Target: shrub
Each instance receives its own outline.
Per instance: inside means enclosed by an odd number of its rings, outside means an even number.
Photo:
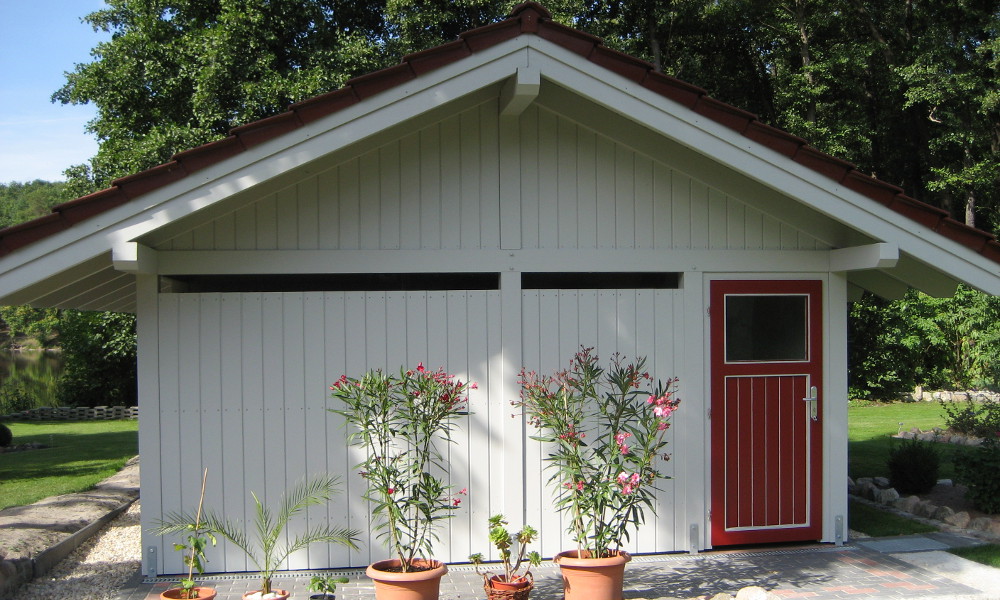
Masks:
[[[11,379],[0,382],[0,415],[7,415],[31,409],[36,407],[36,403],[33,397],[29,394],[23,381]]]
[[[910,439],[890,449],[887,464],[890,475],[890,484],[901,494],[919,494],[928,492],[935,486],[938,479],[940,456],[936,449],[929,443],[922,442],[916,439]]]
[[[11,430],[4,424],[0,423],[0,447],[6,447],[12,445],[13,436]]]
[[[984,438],[984,439],[994,437],[995,432],[1000,431],[1000,403],[990,402],[975,402],[971,399],[962,405],[955,403],[942,402],[942,408],[945,414],[944,420],[947,427],[964,434]]]
[[[966,498],[970,500],[976,508],[984,512],[992,514],[1000,513],[1000,444],[997,437],[998,433],[994,432],[990,437],[985,438],[981,446],[969,452],[960,453],[955,455],[955,468],[958,480],[967,486]]]

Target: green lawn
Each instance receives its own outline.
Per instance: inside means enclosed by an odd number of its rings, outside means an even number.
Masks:
[[[120,470],[126,461],[138,453],[137,440],[138,424],[136,420],[112,421],[21,423],[7,423],[13,434],[15,444],[38,442],[51,446],[46,449],[0,454],[0,508],[29,504],[49,496],[88,490],[101,480]]]
[[[959,548],[948,550],[952,553],[961,557],[993,567],[1000,568],[1000,545],[996,544],[990,544],[986,545],[964,548]]]
[[[849,476],[853,478],[863,477],[888,476],[886,465],[889,448],[899,441],[889,437],[899,430],[901,421],[904,431],[916,426],[925,431],[934,427],[944,427],[944,414],[939,402],[917,402],[867,406],[852,406],[848,407],[849,425]],[[955,453],[969,451],[966,447],[941,444],[937,446],[941,453],[940,478],[952,478],[954,474],[953,457]]]
[[[859,531],[874,537],[878,537],[915,534],[937,531],[937,528],[856,501],[849,501],[849,523],[852,530]]]

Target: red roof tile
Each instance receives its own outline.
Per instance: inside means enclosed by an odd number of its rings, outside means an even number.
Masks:
[[[823,153],[807,145],[806,141],[760,122],[755,115],[709,97],[702,89],[655,71],[649,63],[604,46],[600,38],[552,21],[551,14],[537,2],[529,1],[516,6],[506,20],[463,33],[458,40],[406,56],[400,64],[349,80],[344,88],[292,104],[287,112],[232,129],[228,137],[176,154],[169,163],[114,181],[111,188],[56,206],[51,214],[26,223],[0,230],[0,257],[88,218],[238,154],[251,147],[265,142],[352,105],[363,99],[398,86],[423,74],[459,61],[473,54],[523,34],[537,35],[649,89],[782,154],[790,157],[798,163],[859,193],[980,253],[990,260],[1000,263],[1000,246],[989,233],[969,227],[950,218],[947,212],[905,196],[899,188],[859,172],[852,164]]]

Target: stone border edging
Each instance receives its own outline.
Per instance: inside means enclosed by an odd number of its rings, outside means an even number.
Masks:
[[[859,478],[856,483],[849,478],[848,492],[850,497],[860,500],[864,503],[886,509],[896,514],[945,530],[969,535],[993,543],[1000,542],[1000,515],[973,518],[965,511],[956,512],[949,507],[936,505],[915,495],[902,498],[894,488],[890,487],[887,479],[883,477]]]
[[[40,407],[6,415],[1,418],[15,421],[30,421],[71,420],[75,421],[94,420],[138,419],[139,411],[138,406],[122,406],[75,407],[64,406],[56,407]]]
[[[129,508],[139,497],[138,474],[124,473],[130,467],[134,467],[134,471],[138,471],[138,456],[127,462],[124,469],[98,483],[92,491],[82,493],[90,496],[103,495],[108,498],[121,498],[118,502],[95,519],[81,528],[56,541],[48,547],[32,556],[7,559],[0,556],[0,598],[7,598],[23,585],[46,574],[61,561],[91,538],[110,522]],[[131,477],[135,480],[135,485],[118,485]],[[58,498],[75,494],[66,494],[50,498]]]

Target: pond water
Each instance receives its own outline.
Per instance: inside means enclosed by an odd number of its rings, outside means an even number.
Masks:
[[[18,351],[0,350],[0,388],[9,381],[21,383],[28,394],[35,399],[36,406],[58,406],[58,401],[56,395],[56,383],[62,368],[62,358],[60,353],[36,351]]]

